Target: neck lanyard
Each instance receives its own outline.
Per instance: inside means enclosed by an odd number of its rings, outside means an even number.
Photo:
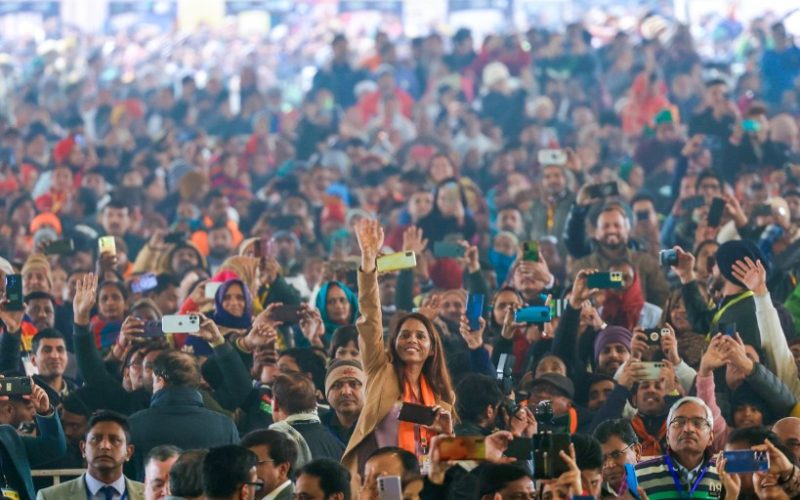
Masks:
[[[86,494],[87,500],[93,500],[94,496],[91,492],[89,488],[88,483],[84,477],[84,483]],[[126,500],[128,494],[127,490],[127,486],[126,484],[125,490],[122,495],[121,494],[120,500]],[[103,486],[111,486],[104,483],[103,482]]]
[[[717,306],[718,310],[716,312],[713,316],[711,322],[712,326],[717,324],[722,317],[725,312],[732,306],[739,302],[755,295],[750,289],[735,296],[726,304],[722,305],[724,298],[721,300]],[[707,335],[706,340],[709,341],[713,335],[710,331]]]
[[[684,491],[681,483],[679,474],[673,465],[670,457],[667,453],[666,457],[666,461],[670,474],[672,477],[677,491],[682,498],[687,498],[691,499],[707,471],[709,467],[708,464],[703,467],[700,472],[689,492],[688,498],[684,496]]]

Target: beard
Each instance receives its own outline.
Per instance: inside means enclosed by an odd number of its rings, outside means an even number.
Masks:
[[[219,259],[220,260],[224,259],[230,255],[230,249],[225,247],[216,247],[209,249],[209,256],[215,259]]]

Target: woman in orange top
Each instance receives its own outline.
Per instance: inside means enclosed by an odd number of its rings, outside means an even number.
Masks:
[[[359,305],[362,315],[356,322],[362,359],[367,376],[365,404],[342,460],[343,465],[353,472],[363,472],[364,463],[371,452],[380,447],[398,446],[413,453],[419,458],[426,454],[431,438],[440,433],[452,434],[453,430],[452,408],[455,398],[447,368],[441,340],[436,330],[426,317],[417,313],[407,314],[400,319],[389,337],[388,346],[384,346],[381,308],[375,259],[383,245],[384,232],[376,220],[362,219],[355,227],[362,256],[361,268],[358,273]],[[402,403],[412,403],[434,408],[435,419],[432,425],[426,426],[398,420]]]

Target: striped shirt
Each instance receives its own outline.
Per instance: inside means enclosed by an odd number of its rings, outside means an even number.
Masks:
[[[635,467],[639,484],[645,491],[650,500],[705,499],[720,499],[722,492],[722,484],[713,458],[706,461],[698,468],[691,471],[676,464],[676,474],[680,477],[681,491],[677,491],[674,478],[670,471],[665,455],[641,462]],[[690,498],[689,494],[701,472],[708,466],[699,483]],[[675,458],[671,457],[672,463],[675,464]]]

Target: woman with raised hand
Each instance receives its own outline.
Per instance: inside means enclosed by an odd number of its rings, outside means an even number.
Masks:
[[[388,345],[384,345],[376,260],[383,244],[384,230],[376,220],[363,219],[357,223],[355,229],[362,256],[361,267],[358,274],[359,305],[362,315],[356,323],[362,360],[367,377],[365,404],[342,460],[343,464],[353,472],[363,473],[364,464],[371,451],[386,446],[398,446],[421,457],[427,453],[432,438],[439,433],[453,434],[452,408],[454,401],[454,394],[446,365],[441,341],[433,325],[424,315],[417,313],[406,314],[398,320],[389,337]],[[431,407],[435,413],[435,419],[431,427],[398,420],[400,408],[404,402]]]

